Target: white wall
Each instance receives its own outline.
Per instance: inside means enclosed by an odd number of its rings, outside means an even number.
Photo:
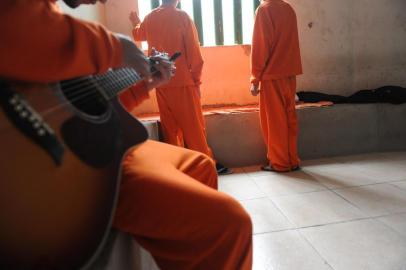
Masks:
[[[303,64],[305,74],[299,78],[298,89],[322,91],[328,93],[349,94],[356,90],[376,87],[388,84],[406,86],[406,0],[305,0],[290,0],[295,8],[298,16]],[[313,24],[310,29],[309,23]]]
[[[106,3],[106,26],[113,31],[122,33],[127,35],[131,35],[131,31],[132,27],[130,22],[128,18],[131,11],[138,11],[138,7],[137,0],[111,0]],[[150,1],[148,0],[139,0],[142,1]]]
[[[354,67],[353,87],[356,89],[374,87],[385,84],[391,84],[400,85],[406,87],[406,0],[358,0],[353,2],[353,11],[351,24],[353,43],[352,52]]]
[[[72,9],[66,5],[63,1],[58,1],[58,4],[64,12],[73,16],[86,20],[98,22],[104,24],[106,24],[105,12],[105,8],[104,5],[100,4],[94,5],[82,5],[77,8],[73,9]]]
[[[298,90],[315,91],[346,95],[350,94],[359,89],[372,88],[388,84],[406,86],[406,0],[289,0],[297,13],[304,70],[304,74],[298,78]],[[237,104],[252,103],[258,100],[247,95],[248,87],[249,71],[246,67],[236,68],[231,76],[214,76],[211,71],[219,70],[221,63],[227,62],[227,66],[249,65],[249,51],[236,47],[230,50],[230,56],[225,57],[224,50],[231,47],[218,48],[212,47],[203,49],[203,54],[206,58],[203,77],[202,94],[202,105]],[[131,35],[131,26],[128,20],[129,11],[137,9],[137,0],[110,0],[105,6],[105,17],[102,9],[83,8],[77,11],[79,16],[89,19],[94,19],[105,23],[109,29]],[[157,111],[156,102],[150,99],[136,110],[140,113]]]

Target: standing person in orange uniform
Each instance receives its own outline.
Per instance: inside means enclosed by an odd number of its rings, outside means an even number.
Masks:
[[[252,225],[248,215],[238,202],[225,194],[217,191],[217,176],[213,161],[204,154],[190,150],[152,141],[146,141],[129,151],[123,162],[121,188],[114,221],[115,227],[134,236],[139,243],[152,254],[161,269],[233,269],[250,270],[252,262]],[[59,12],[56,8],[54,0],[28,1],[2,0],[0,4],[0,35],[2,39],[0,46],[0,76],[2,80],[48,83],[91,74],[101,74],[112,68],[127,66],[133,68],[145,77],[151,78],[131,88],[120,96],[123,105],[129,110],[148,97],[148,91],[169,80],[172,69],[172,64],[157,57],[158,67],[162,77],[152,77],[150,70],[149,60],[128,38],[112,33],[100,25],[79,20]],[[76,7],[82,4],[95,4],[96,0],[64,0],[70,7]]]
[[[296,75],[302,74],[302,70],[296,14],[291,6],[283,0],[264,0],[257,9],[254,26],[251,57],[251,93],[255,96],[260,94],[260,119],[263,136],[267,147],[267,156],[269,163],[261,168],[267,171],[286,172],[299,169],[300,162],[297,151],[298,126],[295,105],[296,81]]]
[[[147,41],[150,49],[154,48],[159,51],[166,51],[171,55],[176,52],[181,52],[181,57],[176,61],[177,68],[175,76],[168,83],[157,88],[156,93],[160,115],[161,124],[165,142],[178,146],[201,152],[213,158],[213,154],[207,143],[204,118],[202,113],[200,92],[201,78],[203,63],[197,32],[194,24],[190,17],[183,11],[176,8],[180,0],[163,0],[162,5],[146,16],[143,22],[141,22],[136,12],[130,13],[130,20],[133,25],[133,37],[135,41]],[[221,164],[217,162],[216,166],[219,174],[228,174],[232,171]]]

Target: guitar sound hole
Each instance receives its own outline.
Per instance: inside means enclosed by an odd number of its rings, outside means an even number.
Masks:
[[[61,82],[60,83],[61,90],[65,97],[71,104],[74,108],[89,118],[94,119],[105,118],[109,111],[109,107],[107,102],[98,90],[96,84],[92,81],[91,77],[87,78],[82,78],[70,80],[66,80]]]

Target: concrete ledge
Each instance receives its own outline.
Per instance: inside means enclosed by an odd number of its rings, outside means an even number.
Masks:
[[[206,130],[208,138],[208,142],[212,150],[217,161],[231,167],[237,167],[260,164],[264,163],[266,160],[266,149],[262,137],[258,115],[258,113],[251,112],[249,113],[227,114],[210,115],[206,116]]]
[[[378,110],[378,138],[380,139],[378,142],[378,147],[379,151],[391,151],[406,150],[406,104],[400,105],[394,105],[380,104],[377,106]]]
[[[363,104],[351,105],[345,104],[343,105],[335,105],[330,107],[316,108],[311,108],[300,110],[298,112],[300,132],[298,145],[301,158],[306,159],[319,158],[323,157],[345,155],[379,151],[377,147],[380,139],[378,135],[378,109],[376,105],[372,104]]]
[[[298,150],[302,160],[373,152],[406,150],[406,104],[401,105],[383,104],[342,104],[329,107],[306,108],[298,110],[299,130]],[[206,115],[206,128],[209,144],[217,160],[230,167],[237,167],[261,164],[266,162],[266,151],[260,128],[258,112],[249,112],[246,113]],[[159,140],[159,126],[157,121],[144,122],[152,139]]]
[[[344,104],[328,107],[298,109],[299,126],[300,132],[298,144],[300,158],[309,159],[374,152],[406,150],[406,105],[376,104]],[[208,140],[217,159],[226,165],[234,167],[254,165],[266,162],[266,154],[259,123],[258,113],[241,113],[243,114],[210,115],[206,117]]]

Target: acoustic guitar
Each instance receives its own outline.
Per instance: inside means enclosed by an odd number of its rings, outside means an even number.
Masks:
[[[78,78],[49,85],[38,85],[0,82],[0,254],[0,269],[74,269],[87,268],[101,249],[110,229],[113,212],[117,199],[120,180],[120,164],[123,157],[129,149],[147,139],[147,132],[143,125],[123,109],[117,97],[119,92],[134,84],[141,79],[135,71],[129,68],[109,70],[106,74]]]

